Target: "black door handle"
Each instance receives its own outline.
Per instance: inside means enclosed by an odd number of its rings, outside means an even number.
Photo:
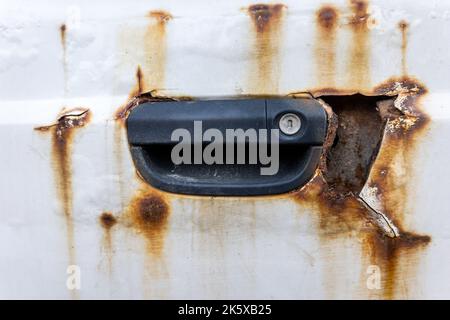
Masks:
[[[142,177],[154,187],[171,192],[201,195],[252,195],[277,194],[289,191],[306,183],[314,173],[320,158],[327,128],[327,115],[320,103],[313,99],[247,99],[245,100],[215,100],[168,102],[152,102],[141,104],[132,110],[127,120],[128,139],[134,163]],[[207,153],[208,146],[214,143],[216,147],[212,153]],[[214,163],[207,159],[206,154],[214,155]],[[176,150],[182,150],[176,157]],[[264,141],[268,142],[264,148]],[[255,164],[255,151],[257,160]]]

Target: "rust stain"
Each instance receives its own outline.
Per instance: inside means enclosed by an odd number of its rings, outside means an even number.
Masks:
[[[249,83],[249,93],[254,94],[276,94],[278,91],[278,84],[280,73],[280,65],[279,48],[282,36],[282,20],[286,6],[282,4],[256,4],[250,6],[247,10],[252,20],[255,39],[254,42],[254,49],[253,53],[255,57],[255,63],[251,68]]]
[[[145,81],[141,66],[139,65],[138,64],[136,71],[135,77],[136,79],[136,83],[135,88],[134,86],[129,94],[129,98],[131,99],[137,96],[138,96],[144,92],[145,85]]]
[[[329,5],[325,5],[320,8],[316,14],[316,30],[317,36],[315,42],[315,60],[317,80],[323,87],[331,87],[335,86],[336,64],[336,35],[339,17],[339,13],[337,9]]]
[[[100,217],[100,222],[103,228],[108,231],[117,223],[117,219],[109,212],[104,212]]]
[[[66,32],[67,34],[67,28],[65,24],[61,24],[59,28],[60,32],[60,38],[62,49],[62,56],[63,68],[64,88],[64,96],[67,96],[67,80],[68,82],[67,75],[67,41],[66,36],[67,38]]]
[[[349,0],[350,7],[352,14],[348,22],[351,29],[352,35],[350,49],[350,56],[348,68],[348,86],[352,88],[369,88],[371,83],[370,66],[370,38],[368,5],[368,1],[360,0]]]
[[[111,230],[117,223],[117,220],[112,213],[108,212],[104,212],[100,215],[99,220],[99,222],[102,227],[104,231],[103,242],[103,246],[102,246],[106,256],[108,264],[108,270],[110,274],[112,270],[112,264],[113,250]]]
[[[385,210],[396,224],[403,227],[402,222],[408,209],[405,205],[409,190],[411,176],[415,169],[412,161],[420,138],[426,133],[430,119],[428,115],[421,109],[421,101],[428,91],[422,84],[412,77],[392,78],[374,89],[380,94],[389,95],[397,94],[398,105],[396,106],[401,112],[401,116],[396,116],[388,115],[386,119],[386,128],[382,143],[387,146],[380,150],[372,169],[372,174],[368,182],[371,186],[376,188],[380,191]]]
[[[384,123],[383,134],[379,148],[372,161],[369,174],[363,176],[366,185],[377,190],[377,197],[381,204],[383,212],[393,223],[398,228],[399,236],[393,238],[386,235],[374,219],[369,210],[359,199],[359,193],[362,186],[357,167],[353,173],[358,184],[345,185],[344,181],[351,181],[341,173],[329,180],[330,161],[345,162],[345,159],[334,159],[330,146],[324,155],[327,166],[320,166],[312,180],[302,188],[292,194],[294,199],[318,213],[319,231],[322,242],[354,236],[360,239],[365,265],[373,264],[380,266],[382,273],[382,286],[381,297],[388,299],[403,297],[408,294],[402,291],[402,285],[411,286],[415,278],[414,273],[420,260],[420,253],[431,241],[431,237],[412,231],[406,220],[410,209],[407,205],[410,193],[411,181],[414,175],[413,159],[419,140],[426,132],[430,119],[422,109],[421,102],[428,90],[414,77],[405,76],[391,79],[364,93],[369,96],[380,96],[376,106],[379,115],[372,114],[371,117],[381,117]],[[346,94],[345,90],[330,88],[318,88],[316,92],[331,92],[336,95]],[[324,97],[332,109],[336,97]],[[390,109],[386,107],[388,97],[392,97]],[[354,144],[355,152],[360,152],[359,147]],[[364,122],[371,121],[363,116]],[[351,123],[343,123],[351,127]],[[345,166],[346,162],[339,165]]]
[[[61,43],[63,47],[63,49],[66,45],[66,26],[67,25],[63,24],[60,27],[60,33]]]
[[[156,191],[145,189],[138,190],[136,195],[125,209],[126,215],[130,220],[134,229],[139,233],[145,236],[147,244],[147,250],[150,256],[158,258],[162,256],[164,247],[164,242],[167,229],[168,220],[170,213],[170,207],[166,198],[161,194]]]
[[[51,134],[52,140],[52,163],[54,170],[55,183],[57,191],[66,222],[67,238],[69,253],[69,264],[75,264],[75,259],[76,255],[75,251],[74,234],[73,215],[72,210],[73,206],[72,199],[72,157],[71,159],[73,141],[76,130],[87,125],[91,118],[91,113],[89,109],[85,108],[74,108],[72,109],[63,109],[59,116],[55,124],[48,126],[41,126],[34,129],[39,132],[47,132]]]
[[[146,83],[142,82],[140,86],[140,92],[162,89],[165,84],[165,82],[166,50],[167,52],[166,31],[167,25],[173,17],[170,13],[163,11],[152,11],[147,14],[149,22],[144,38],[144,45],[145,59],[142,68],[143,73],[146,77]]]
[[[151,92],[144,93],[140,95],[130,98],[128,102],[118,108],[114,115],[114,119],[122,123],[123,123],[128,116],[130,111],[137,106],[143,103],[152,102],[166,102],[173,101],[188,100],[192,99],[188,97],[180,97],[174,98],[162,96],[157,96],[153,91],[149,91]]]
[[[363,244],[363,249],[369,257],[370,265],[379,265],[383,274],[382,279],[382,297],[385,299],[393,299],[398,298],[398,293],[400,290],[400,283],[399,279],[405,279],[405,282],[414,280],[415,265],[419,264],[419,258],[418,254],[431,242],[431,236],[423,235],[403,231],[398,238],[390,238],[378,232],[366,235]]]
[[[408,75],[407,74],[407,56],[408,34],[409,24],[405,21],[403,20],[399,22],[398,26],[401,32],[402,37],[401,50],[402,58],[401,56],[402,74],[404,76]]]

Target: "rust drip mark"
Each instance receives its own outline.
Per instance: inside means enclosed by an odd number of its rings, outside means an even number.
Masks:
[[[110,274],[112,270],[112,260],[113,250],[111,230],[117,223],[117,220],[112,213],[108,212],[104,212],[100,215],[99,220],[100,224],[104,230],[103,243],[103,249],[105,252],[106,257],[108,262],[108,270]]]
[[[66,26],[67,25],[63,24],[60,27],[60,33],[61,43],[63,47],[63,49],[66,45]]]
[[[286,6],[282,4],[256,4],[248,7],[248,13],[252,20],[255,34],[254,53],[256,61],[251,69],[249,91],[252,94],[276,94],[278,91],[278,84],[280,73],[280,65],[281,63],[279,55],[280,50],[279,48],[282,36],[282,20]]]
[[[415,149],[420,138],[426,131],[429,118],[422,110],[420,101],[427,92],[426,87],[412,77],[391,78],[366,94],[379,97],[363,97],[370,102],[372,110],[362,109],[371,119],[357,113],[349,117],[345,115],[347,106],[336,107],[337,99],[342,99],[344,105],[349,97],[323,97],[338,117],[337,140],[332,146],[326,146],[326,151],[323,156],[327,165],[321,165],[312,180],[292,196],[303,206],[310,206],[318,212],[319,234],[323,242],[355,235],[361,240],[365,266],[372,265],[380,266],[382,273],[382,297],[389,299],[403,297],[399,283],[404,283],[407,287],[411,288],[417,266],[420,261],[420,253],[431,241],[431,237],[411,231],[407,222],[409,188],[414,171],[413,161]],[[365,132],[364,137],[375,136],[380,124],[380,117],[384,123],[382,129],[383,134],[371,157],[370,150],[377,144],[375,140],[367,142],[373,146],[364,152],[359,143],[355,144],[351,131],[354,126],[352,117],[360,118],[359,124],[369,124],[362,131],[353,134],[359,135]],[[340,143],[346,144],[355,151],[354,157],[360,157],[360,151],[364,156],[359,159],[366,161],[371,158],[367,167],[369,172],[360,177],[357,163],[336,156],[336,147]],[[361,192],[362,184],[376,192],[369,198]],[[382,213],[386,217],[385,226],[380,224],[380,217],[373,213]],[[376,209],[364,200],[376,198]],[[352,170],[342,172],[335,168],[353,166]],[[341,94],[339,90],[332,88],[325,90]],[[345,127],[349,128],[348,135],[342,132]],[[386,230],[394,225],[396,230]]]
[[[350,6],[352,14],[349,20],[349,25],[352,32],[352,37],[350,47],[350,56],[348,70],[348,86],[352,88],[369,88],[371,83],[370,66],[370,54],[369,23],[368,2],[363,0],[350,0]]]
[[[67,29],[66,24],[61,24],[59,30],[60,28],[60,38],[62,49],[62,55],[63,69],[64,93],[64,97],[68,96],[67,95],[67,80],[68,82],[67,75],[67,42],[66,35]]]
[[[170,213],[170,208],[167,200],[161,195],[153,191],[139,191],[138,193],[131,202],[126,210],[127,214],[130,218],[133,226],[137,231],[145,236],[147,243],[147,249],[149,254],[154,257],[161,257],[163,252],[165,236],[167,229],[168,220]]]
[[[137,93],[136,95],[143,93],[144,87],[144,81],[142,71],[140,66],[138,66],[137,69],[136,73],[137,85]]]
[[[315,60],[317,77],[318,83],[322,86],[327,87],[331,87],[335,86],[336,64],[336,35],[339,17],[339,13],[337,9],[327,5],[320,8],[316,15],[317,36],[315,42]]]
[[[47,132],[51,133],[52,141],[52,164],[54,168],[54,173],[56,188],[64,215],[66,223],[68,247],[69,251],[69,264],[75,264],[75,251],[74,234],[73,215],[72,210],[73,206],[72,201],[72,161],[71,157],[74,134],[76,129],[83,127],[88,124],[91,118],[91,113],[89,109],[85,108],[76,108],[65,110],[58,116],[57,123],[49,126],[44,126],[35,128],[36,131],[43,132]]]
[[[402,232],[398,238],[389,238],[380,233],[375,233],[367,236],[363,243],[363,248],[370,258],[370,264],[380,266],[383,275],[381,279],[382,283],[383,299],[395,299],[399,283],[398,279],[405,275],[405,273],[410,273],[414,272],[414,264],[418,263],[417,253],[424,249],[431,241],[431,237],[408,232]],[[402,263],[402,259],[411,261],[408,264]]]
[[[147,14],[149,22],[144,39],[144,46],[145,60],[143,66],[143,72],[146,77],[147,82],[141,84],[140,91],[141,92],[152,90],[162,89],[165,84],[165,77],[166,55],[167,48],[166,33],[167,23],[173,18],[170,13],[162,11],[152,11]]]
[[[401,55],[402,55],[401,59],[402,71],[402,75],[405,76],[407,75],[407,50],[408,38],[407,40],[409,24],[405,21],[404,22],[403,20],[399,22],[398,26],[401,32],[402,39],[401,46]]]

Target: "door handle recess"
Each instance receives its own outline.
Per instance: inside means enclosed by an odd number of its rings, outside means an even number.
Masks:
[[[243,99],[241,100],[217,100],[158,102],[143,103],[132,110],[127,120],[127,132],[132,158],[139,173],[148,183],[157,188],[171,192],[196,195],[229,195],[238,196],[280,194],[302,186],[311,178],[319,162],[327,129],[327,115],[321,104],[313,99]],[[278,167],[275,173],[262,175],[262,168],[266,168],[270,165],[261,161],[255,163],[250,161],[251,134],[243,140],[227,140],[227,130],[232,130],[236,133],[239,129],[247,133],[250,128],[257,135],[258,143],[265,140],[258,134],[267,130],[267,149],[272,161],[278,156]],[[190,135],[191,139],[183,140],[185,147],[191,149],[191,163],[177,163],[173,161],[172,152],[179,141],[174,141],[172,134],[178,129],[182,129],[184,133]],[[206,163],[201,159],[194,159],[196,150],[204,150],[211,141],[223,144],[223,163]],[[245,145],[245,156],[238,165],[239,145]],[[213,128],[216,135],[205,142],[203,134]],[[232,158],[226,159],[228,148],[233,148]],[[278,141],[271,134],[273,129],[278,132]],[[278,155],[274,151],[278,142]],[[195,140],[202,135],[203,141]],[[261,148],[259,143],[257,149],[259,154]],[[223,139],[215,139],[222,134]],[[219,156],[217,149],[213,154]]]

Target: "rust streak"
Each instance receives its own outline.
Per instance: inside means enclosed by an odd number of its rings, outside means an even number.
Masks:
[[[398,26],[401,32],[402,39],[401,48],[401,55],[402,55],[401,59],[402,71],[402,75],[405,76],[407,75],[407,51],[408,37],[407,39],[409,25],[407,22],[403,20],[399,22]]]
[[[117,220],[112,213],[108,212],[104,212],[100,215],[99,220],[100,224],[102,227],[104,231],[103,242],[103,249],[107,258],[108,264],[108,270],[110,274],[112,270],[112,261],[113,249],[112,242],[111,229],[117,224]]]
[[[62,60],[63,64],[64,92],[64,97],[68,96],[67,95],[68,86],[67,81],[68,81],[67,76],[67,41],[67,37],[66,32],[67,34],[67,28],[65,24],[61,24],[59,28],[60,32],[60,38],[62,49]]]
[[[326,4],[325,6],[321,7],[316,14],[316,22],[317,36],[315,42],[315,61],[317,78],[319,85],[326,87],[331,87],[335,86],[336,64],[336,35],[339,17],[339,13],[337,9]]]
[[[278,91],[278,84],[280,72],[280,65],[279,48],[282,35],[282,19],[286,6],[281,4],[256,4],[248,7],[248,13],[252,20],[255,39],[254,46],[255,63],[251,68],[249,83],[249,94],[276,94]]]
[[[165,84],[165,82],[166,50],[167,52],[166,31],[167,25],[172,18],[173,18],[170,13],[162,11],[152,11],[147,14],[149,22],[144,38],[144,44],[145,60],[143,66],[143,73],[146,77],[147,82],[141,82],[140,87],[140,92],[146,92],[146,91],[162,89]]]
[[[34,129],[39,132],[50,132],[52,139],[52,163],[54,170],[55,183],[57,191],[66,222],[67,238],[69,254],[69,264],[75,264],[76,255],[75,250],[73,216],[72,210],[73,206],[72,200],[73,196],[72,185],[72,161],[71,154],[75,130],[88,124],[91,118],[91,113],[89,109],[85,108],[72,108],[74,109],[64,110],[58,117],[57,123],[49,126],[41,126]]]
[[[147,250],[150,256],[158,258],[162,256],[164,247],[164,243],[168,220],[170,213],[170,208],[167,200],[160,194],[155,191],[140,190],[130,203],[126,209],[126,214],[130,219],[134,228],[140,233],[145,236],[147,244]]]
[[[352,14],[348,22],[352,32],[352,37],[350,47],[350,56],[348,68],[348,86],[352,88],[366,88],[370,87],[371,76],[370,75],[370,53],[369,24],[368,2],[363,0],[350,0],[350,7]]]

